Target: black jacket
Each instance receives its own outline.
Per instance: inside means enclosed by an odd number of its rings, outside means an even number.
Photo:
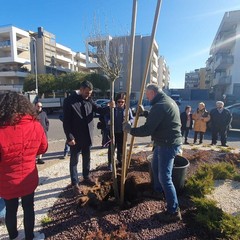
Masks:
[[[222,112],[220,114],[219,111],[218,112],[217,108],[213,109],[212,109],[210,113],[211,120],[211,128],[220,129],[229,129],[232,119],[232,115],[229,110],[224,108]]]
[[[160,91],[154,98],[151,102],[152,107],[147,117],[146,122],[144,125],[136,128],[132,128],[130,134],[134,136],[138,136],[142,137],[151,135],[153,142],[154,140],[154,145],[161,145],[159,146],[165,145],[169,146],[174,145],[179,145],[182,143],[181,126],[180,116],[179,109],[175,101],[168,96],[164,92]]]
[[[42,111],[38,113],[38,118],[40,122],[43,127],[45,133],[47,136],[47,133],[49,129],[49,122],[46,112],[45,113],[42,109]]]
[[[76,141],[77,146],[82,147],[88,147],[92,145],[93,139],[93,128],[94,130],[93,114],[94,112],[102,114],[107,111],[108,107],[102,108],[96,105],[91,98],[86,100],[81,97],[83,96],[76,94],[78,93],[74,93],[64,100],[63,109],[63,126],[66,137],[68,142],[72,140]]]
[[[181,126],[182,124],[181,129],[181,130],[185,130],[188,128],[186,127],[187,121],[187,115],[185,111],[181,113],[180,117],[181,121]],[[189,129],[192,129],[193,123],[192,114],[190,114],[190,124]]]

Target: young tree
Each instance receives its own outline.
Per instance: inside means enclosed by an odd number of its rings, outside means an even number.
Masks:
[[[114,38],[114,39],[110,36],[104,37],[99,34],[97,37],[92,37],[87,40],[88,46],[89,47],[87,50],[88,60],[98,69],[100,73],[104,74],[109,81],[110,85],[110,99],[114,101],[114,85],[115,81],[119,78],[122,70],[122,62],[123,46],[127,46],[125,38]],[[119,197],[119,192],[118,190],[117,179],[116,162],[114,157],[115,145],[114,138],[115,140],[114,131],[114,109],[113,106],[110,110],[110,128],[111,150],[111,159],[113,175],[114,193],[117,200]]]

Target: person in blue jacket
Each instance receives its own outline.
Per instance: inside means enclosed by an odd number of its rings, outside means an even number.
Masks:
[[[118,167],[121,167],[122,165],[122,161],[123,141],[123,136],[124,134],[123,130],[122,125],[124,121],[125,115],[125,103],[126,97],[125,93],[119,93],[116,97],[116,106],[114,109],[114,130],[115,142],[115,146],[117,149],[117,155]],[[109,144],[108,151],[108,166],[111,171],[112,166],[111,165],[111,144]],[[131,109],[129,109],[129,120],[132,124],[133,120],[133,115]],[[109,130],[110,126],[110,117],[108,114],[107,121],[107,127]]]

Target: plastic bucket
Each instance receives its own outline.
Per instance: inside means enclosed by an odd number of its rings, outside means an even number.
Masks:
[[[185,182],[187,170],[190,164],[188,160],[185,158],[179,155],[177,155],[174,160],[174,164],[172,173],[172,177],[173,183],[175,187],[177,192],[179,192],[183,189]],[[151,182],[153,182],[152,172],[151,163],[153,155],[152,154],[148,156],[147,159],[149,162],[149,171],[151,179]]]
[[[177,155],[174,160],[174,165],[172,174],[172,178],[174,185],[176,189],[176,191],[179,191],[183,189],[185,182],[187,170],[190,164],[188,160],[185,158],[179,155]]]

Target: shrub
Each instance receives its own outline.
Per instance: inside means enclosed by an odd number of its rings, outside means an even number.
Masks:
[[[233,216],[223,212],[222,210],[216,206],[216,201],[205,198],[205,194],[210,193],[213,188],[213,184],[214,180],[225,179],[229,179],[240,180],[240,174],[237,173],[236,168],[233,164],[223,162],[211,165],[207,164],[202,165],[198,170],[195,175],[188,179],[186,184],[186,188],[196,208],[196,213],[195,218],[197,222],[210,231],[214,238],[222,238],[226,239],[235,240],[240,239],[240,215],[236,216]]]

